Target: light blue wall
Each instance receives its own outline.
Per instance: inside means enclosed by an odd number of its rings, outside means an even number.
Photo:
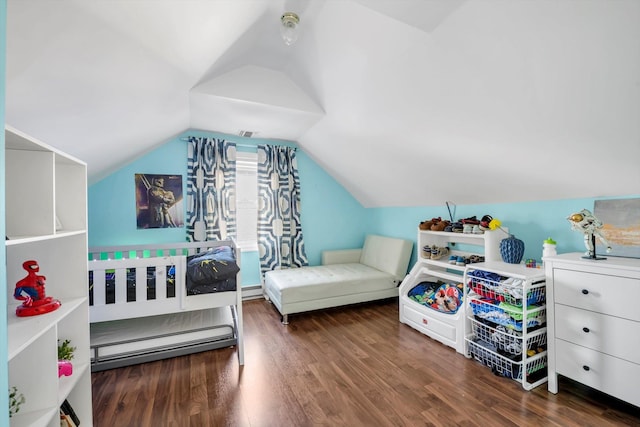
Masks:
[[[142,158],[126,166],[102,180],[88,187],[88,204],[89,246],[102,246],[144,244],[163,242],[185,242],[186,236],[184,228],[166,229],[137,229],[134,177],[136,173],[153,174],[168,174],[183,175],[183,187],[186,176],[186,160],[187,152],[186,143],[176,139],[162,145]],[[183,195],[187,190],[183,188]]]
[[[585,248],[582,234],[572,230],[566,216],[585,208],[593,211],[595,198],[550,201],[541,201],[522,203],[471,205],[452,207],[453,219],[460,219],[475,216],[479,219],[486,214],[501,220],[504,227],[508,228],[509,232],[525,242],[525,258],[532,258],[540,261],[542,253],[542,241],[551,236],[557,243],[557,253],[576,252],[585,252]],[[419,222],[436,217],[449,218],[448,208],[444,205],[440,207],[408,208],[383,208],[371,209],[371,229],[379,233],[402,237],[416,241]],[[416,256],[415,252],[412,256],[411,266],[415,263]],[[620,197],[625,198],[640,197],[640,195]]]
[[[310,265],[320,265],[322,250],[361,247],[365,234],[369,233],[406,238],[415,242],[419,222],[435,217],[450,218],[446,205],[439,207],[364,208],[339,184],[300,148],[297,153],[301,184],[301,206],[305,243]],[[94,246],[185,241],[185,229],[152,229],[140,230],[136,229],[134,182],[134,173],[163,174],[181,174],[186,187],[186,165],[187,143],[180,139],[185,133],[122,168],[103,180],[89,187],[89,245]],[[572,231],[565,217],[584,208],[593,209],[595,198],[552,201],[542,201],[522,203],[451,206],[453,217],[457,219],[488,214],[499,219],[512,233],[525,242],[525,257],[540,260],[543,240],[550,236],[558,242],[558,253],[584,251],[583,236],[579,233]],[[243,252],[242,273],[243,286],[260,283],[258,255],[254,252]],[[277,141],[242,138],[234,135],[193,131],[188,135],[219,137],[242,144],[239,150],[252,151],[257,143],[291,144]],[[417,259],[413,253],[411,266]]]
[[[187,135],[223,138],[243,145],[238,150],[253,151],[256,144],[268,144],[293,145],[282,141],[263,140],[209,132],[191,131],[175,138],[89,187],[88,200],[89,246],[103,246],[168,242],[180,242],[185,240],[185,228],[137,230],[135,206],[134,177],[136,173],[159,174],[179,174],[183,176],[183,195],[186,191],[186,170],[187,143],[179,138]],[[297,155],[301,184],[301,211],[306,249],[310,265],[320,264],[322,249],[361,247],[367,228],[366,211],[351,195],[301,150],[297,150]],[[260,284],[258,253],[254,252],[242,252],[242,285]]]
[[[298,150],[298,160],[301,184],[301,202],[304,238],[310,265],[317,265],[321,264],[321,251],[326,250],[362,247],[365,235],[370,229],[367,212],[357,200],[308,156],[302,150]]]
[[[7,293],[3,291],[0,294],[0,330],[4,332],[0,341],[0,425],[9,425],[8,409],[8,358],[7,327]],[[5,118],[5,76],[6,40],[6,0],[0,0],[0,122],[4,130]],[[3,130],[0,135],[0,218],[0,235],[5,233],[5,206],[4,202],[5,198],[5,139]],[[5,268],[0,276],[0,289],[4,290],[7,289]],[[0,257],[3,266],[6,265],[6,249],[4,244],[0,249]]]

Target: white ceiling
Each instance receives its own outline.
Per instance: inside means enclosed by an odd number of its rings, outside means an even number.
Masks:
[[[292,140],[367,207],[441,205],[448,200],[460,205],[639,194],[640,185],[640,1],[632,0],[243,0],[8,0],[6,110],[7,123],[87,162],[91,183],[99,180],[126,163],[191,128],[236,134],[241,130],[256,132],[258,137]],[[279,36],[279,16],[288,9],[301,16],[299,42],[286,47]]]

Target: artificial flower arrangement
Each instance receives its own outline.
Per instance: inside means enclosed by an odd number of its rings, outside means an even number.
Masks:
[[[73,359],[76,348],[75,346],[71,346],[71,342],[69,339],[65,339],[61,344],[59,341],[58,348],[58,360],[65,360],[69,361]]]
[[[21,405],[26,402],[24,395],[18,391],[17,387],[12,386],[9,391],[9,416],[10,418],[19,412]]]
[[[501,227],[502,223],[499,219],[495,218],[494,218],[489,222],[488,227],[490,230],[494,231],[497,229],[499,229],[503,231],[510,236],[512,235]]]

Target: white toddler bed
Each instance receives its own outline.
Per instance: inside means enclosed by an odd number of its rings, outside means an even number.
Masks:
[[[89,274],[92,372],[230,346],[236,346],[239,364],[244,364],[241,281],[239,271],[240,257],[233,241],[220,241],[113,247],[90,248]],[[203,287],[194,285],[191,274],[200,262],[207,266],[207,285]],[[235,259],[235,265],[227,260],[230,253]],[[227,257],[217,258],[218,253]],[[187,278],[188,261],[190,274]],[[202,255],[208,256],[196,261]]]

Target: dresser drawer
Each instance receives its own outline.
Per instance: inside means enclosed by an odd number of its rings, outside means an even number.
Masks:
[[[556,340],[556,372],[591,387],[640,407],[640,393],[638,393],[638,382],[640,382],[640,365],[617,358],[561,340]]]
[[[556,268],[553,272],[553,288],[555,302],[567,305],[637,321],[640,321],[640,309],[638,302],[640,295],[640,280],[632,278],[583,272]]]
[[[611,355],[616,357],[640,364],[640,346],[636,337],[640,337],[640,322],[632,321],[563,305],[555,304],[555,336],[560,339]]]

